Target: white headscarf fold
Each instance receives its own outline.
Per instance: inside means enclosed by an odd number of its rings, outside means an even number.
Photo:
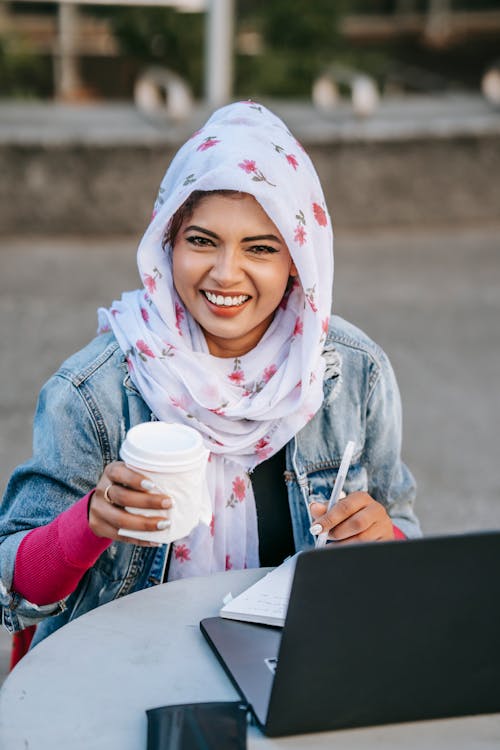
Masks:
[[[285,445],[321,407],[324,361],[321,355],[330,316],[333,275],[333,235],[319,178],[308,156],[280,119],[259,104],[244,101],[217,110],[203,127],[177,153],[163,178],[151,222],[138,248],[138,263],[144,289],[126,293],[107,310],[99,309],[100,330],[112,330],[126,356],[131,378],[157,419],[186,424],[198,430],[210,452],[207,479],[213,512],[210,528],[201,524],[187,537],[174,544],[169,579],[174,579],[234,568],[255,567],[259,565],[256,508],[248,472]],[[172,276],[171,248],[162,249],[162,241],[171,217],[194,190],[210,191],[224,189],[252,194],[282,234],[298,272],[298,280],[284,298],[270,326],[257,346],[242,357],[230,360],[211,356],[202,330],[184,306],[175,289]]]

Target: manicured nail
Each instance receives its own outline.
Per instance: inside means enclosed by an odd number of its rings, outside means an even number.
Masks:
[[[164,498],[161,503],[162,507],[166,508],[170,508],[174,507],[175,504],[173,499],[166,497],[168,498]]]
[[[309,530],[312,535],[316,536],[322,532],[323,530],[322,526],[319,524],[315,524],[311,526]]]
[[[157,529],[159,530],[163,530],[168,529],[171,525],[171,521],[169,520],[162,520],[157,523]]]
[[[141,487],[148,492],[156,493],[161,493],[161,491],[152,481],[148,479],[145,479],[141,481]]]

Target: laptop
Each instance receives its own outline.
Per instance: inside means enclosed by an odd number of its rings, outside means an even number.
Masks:
[[[483,532],[471,534],[336,547],[331,545],[298,556],[284,628],[279,628],[218,618],[203,619],[199,626],[241,696],[248,702],[257,723],[268,737],[500,711],[500,532]]]

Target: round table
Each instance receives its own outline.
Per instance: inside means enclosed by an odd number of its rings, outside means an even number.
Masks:
[[[145,750],[147,731],[146,709],[172,704],[213,700],[238,700],[238,695],[199,630],[199,620],[217,614],[227,592],[237,595],[268,571],[262,569],[222,573],[206,578],[180,580],[133,594],[96,609],[70,623],[43,641],[25,656],[6,680],[0,692],[0,748],[6,750]],[[446,750],[497,750],[500,746],[500,714],[295,736],[281,739],[268,739],[255,727],[249,727],[248,744],[249,748],[290,748],[307,750],[335,746],[335,750],[419,750],[423,747]]]

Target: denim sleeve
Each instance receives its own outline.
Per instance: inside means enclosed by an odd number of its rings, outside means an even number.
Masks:
[[[422,536],[419,522],[413,510],[416,492],[416,483],[410,471],[401,459],[402,427],[401,401],[397,382],[391,365],[385,354],[380,351],[379,367],[367,404],[366,434],[363,459],[368,473],[368,489],[373,498],[385,506],[394,524],[409,538]]]
[[[10,631],[15,632],[65,610],[64,601],[42,606],[31,603],[12,591],[12,583],[16,553],[23,538],[32,529],[50,523],[54,518],[87,493],[95,486],[104,468],[99,437],[98,414],[92,409],[81,388],[77,388],[60,373],[49,380],[40,393],[34,422],[33,457],[15,470],[8,484],[0,509],[0,604],[2,612],[2,625]]]

